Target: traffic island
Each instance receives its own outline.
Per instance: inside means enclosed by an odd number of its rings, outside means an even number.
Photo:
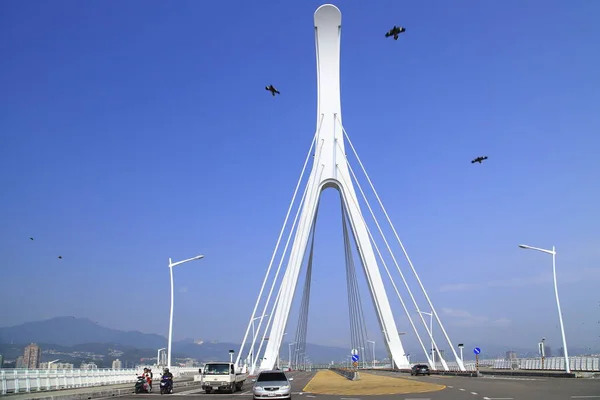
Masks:
[[[438,391],[445,389],[445,385],[436,384],[413,380],[394,377],[382,376],[362,372],[359,380],[352,381],[337,373],[329,370],[324,370],[318,372],[312,380],[304,387],[303,392],[327,395],[386,395],[405,394],[422,393]]]

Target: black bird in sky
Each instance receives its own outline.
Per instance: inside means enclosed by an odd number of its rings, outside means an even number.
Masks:
[[[475,163],[477,162],[481,164],[484,160],[488,159],[488,157],[486,156],[481,156],[479,157],[478,157],[471,161],[471,163]]]
[[[58,259],[62,259],[62,256],[58,256]]]
[[[270,85],[265,87],[266,90],[271,92],[274,97],[275,95],[276,94],[280,94],[280,92],[272,85]]]
[[[403,27],[399,26],[394,26],[391,30],[386,33],[385,35],[386,39],[388,37],[393,36],[394,40],[398,40],[399,34],[403,33],[407,30]]]
[[[29,237],[31,238],[29,239],[33,241],[35,239],[33,237]]]

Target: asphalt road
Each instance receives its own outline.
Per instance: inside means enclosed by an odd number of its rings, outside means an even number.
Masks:
[[[393,376],[446,385],[445,389],[440,391],[427,393],[379,396],[355,396],[321,395],[301,392],[315,374],[307,372],[292,372],[287,375],[294,378],[292,382],[292,397],[296,400],[300,397],[317,400],[371,400],[375,397],[379,400],[600,400],[600,379],[537,378],[505,377],[481,377],[477,378],[445,376],[412,377],[408,374],[388,373]],[[219,398],[223,400],[244,400],[238,397],[251,399],[252,382],[248,381],[244,386],[242,390],[234,394],[222,393],[205,394],[200,388],[182,388],[176,391],[172,396],[182,396],[215,400]],[[155,393],[124,396],[124,399],[148,399],[162,395]]]

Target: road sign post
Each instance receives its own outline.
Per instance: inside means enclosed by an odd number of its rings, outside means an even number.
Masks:
[[[356,369],[358,366],[358,362],[360,358],[358,354],[353,354],[352,356],[353,365]],[[355,349],[353,349],[353,353],[355,352],[358,353]]]
[[[544,340],[546,339],[542,339],[542,342],[538,343],[540,356],[541,356],[541,369],[544,370],[545,353],[545,349]]]
[[[481,349],[477,347],[473,350],[476,358],[476,370],[478,373],[479,369],[479,354],[481,353]]]

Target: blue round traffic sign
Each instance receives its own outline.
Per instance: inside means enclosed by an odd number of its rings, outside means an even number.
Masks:
[[[481,349],[477,347],[473,350],[475,355],[477,355],[481,353]]]
[[[359,360],[359,356],[357,355],[352,355],[352,360],[353,362],[357,362]]]

